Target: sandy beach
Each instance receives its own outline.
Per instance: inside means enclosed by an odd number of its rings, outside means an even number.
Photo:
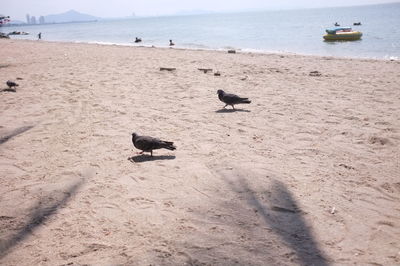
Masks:
[[[19,82],[16,92],[0,91],[0,264],[5,265],[400,265],[400,61],[358,59],[276,54],[231,54],[221,51],[204,51],[13,40],[0,40],[0,90],[6,89],[6,80]],[[131,140],[132,132],[174,141],[177,151],[156,150],[153,157],[139,155]],[[251,98],[252,104],[237,106],[235,113],[218,100],[217,89]],[[173,67],[175,71],[160,71],[160,67]],[[197,68],[212,68],[205,74]],[[222,76],[213,76],[217,70]]]

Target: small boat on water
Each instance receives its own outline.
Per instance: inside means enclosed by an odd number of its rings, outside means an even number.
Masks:
[[[340,27],[342,28],[327,29],[326,31],[327,35],[326,33],[323,37],[326,41],[347,40],[350,40],[348,41],[354,40],[358,40],[362,37],[362,33],[358,31],[353,31],[352,28],[348,27]]]

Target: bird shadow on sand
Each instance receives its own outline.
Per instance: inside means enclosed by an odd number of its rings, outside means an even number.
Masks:
[[[0,136],[0,144],[2,144],[6,142],[12,138],[29,130],[35,126],[24,126],[19,128],[18,128],[13,131],[7,135],[3,136]]]
[[[4,223],[14,225],[9,229],[15,228],[16,233],[12,234],[8,239],[4,238],[0,239],[0,259],[6,256],[12,248],[32,234],[34,230],[41,226],[60,209],[66,206],[71,199],[77,192],[79,188],[84,184],[83,180],[81,180],[62,191],[55,191],[39,199],[37,203],[31,208],[26,215],[25,222],[19,225],[17,221],[13,221],[15,217],[0,216],[0,225],[3,227]],[[2,221],[6,218],[6,221]]]
[[[146,155],[142,154],[142,155],[133,156],[127,159],[133,163],[138,163],[150,161],[165,160],[172,160],[176,158],[176,156],[172,155],[164,155],[154,156]]]
[[[16,92],[16,89],[9,88],[5,88],[5,89],[0,90],[0,92]]]
[[[251,112],[250,110],[242,109],[221,109],[214,112],[219,113],[227,113],[242,112]]]

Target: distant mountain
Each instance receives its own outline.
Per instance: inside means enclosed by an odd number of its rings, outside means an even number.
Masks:
[[[64,13],[44,16],[45,22],[48,23],[55,23],[70,22],[74,22],[93,21],[98,20],[102,18],[100,18],[86,14],[80,13],[74,10],[71,10]]]

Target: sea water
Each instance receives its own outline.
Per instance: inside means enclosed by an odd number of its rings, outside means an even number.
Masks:
[[[400,59],[400,3],[378,5],[277,11],[262,11],[184,16],[171,16],[138,18],[79,23],[50,24],[27,26],[18,26],[2,27],[0,30],[5,33],[13,31],[25,31],[31,34],[24,36],[12,36],[10,38],[37,39],[37,34],[41,31],[43,40],[54,41],[98,43],[110,44],[167,47],[171,38],[178,48],[203,49],[213,49],[217,50],[232,49],[254,52],[273,52],[345,57],[389,59]],[[342,26],[350,26],[355,30],[363,32],[362,39],[357,41],[325,42],[322,37],[325,33],[325,29],[334,27],[336,21]],[[134,43],[135,37],[140,37],[143,41],[138,44]],[[361,22],[362,26],[353,26],[353,22]]]

